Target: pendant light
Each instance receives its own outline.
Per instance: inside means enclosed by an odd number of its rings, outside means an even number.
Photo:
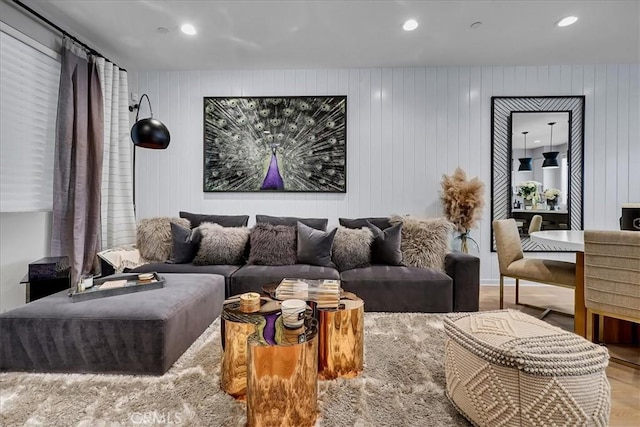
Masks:
[[[525,157],[517,159],[521,162],[519,166],[518,171],[532,171],[532,158],[530,157],[526,157],[527,153],[526,142],[527,134],[530,132],[526,131],[521,132],[524,136],[524,155]]]
[[[550,152],[542,152],[545,159],[543,163],[542,168],[546,168],[550,169],[559,167],[559,163],[557,157],[560,153],[557,151],[553,151],[552,143],[553,139],[553,127],[557,122],[551,122],[547,124],[550,126]]]

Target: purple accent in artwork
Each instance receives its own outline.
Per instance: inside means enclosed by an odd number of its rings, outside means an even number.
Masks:
[[[266,325],[264,327],[263,332],[263,336],[266,342],[271,345],[276,345],[275,336],[275,323],[277,319],[281,313],[275,312],[276,313],[266,314],[264,317],[266,321]]]
[[[284,190],[284,183],[279,171],[277,157],[274,149],[273,151],[270,164],[266,175],[260,189],[263,190]]]

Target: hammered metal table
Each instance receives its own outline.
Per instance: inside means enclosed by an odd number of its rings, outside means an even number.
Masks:
[[[294,330],[285,328],[283,324],[280,309],[280,302],[267,297],[262,297],[259,312],[247,313],[240,310],[240,297],[233,297],[225,301],[222,314],[223,342],[223,355],[221,377],[221,388],[234,397],[247,400],[247,422],[249,426],[268,425],[314,426],[317,415],[318,335],[317,320],[311,317],[309,312],[302,327]]]

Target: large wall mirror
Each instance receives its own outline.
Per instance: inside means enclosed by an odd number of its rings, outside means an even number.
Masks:
[[[584,125],[584,96],[546,97],[492,97],[492,219],[514,218],[518,225],[523,251],[553,252],[565,250],[551,246],[539,244],[529,239],[529,227],[535,214],[542,217],[541,230],[581,230],[583,226],[583,165]],[[496,250],[492,229],[492,251]]]

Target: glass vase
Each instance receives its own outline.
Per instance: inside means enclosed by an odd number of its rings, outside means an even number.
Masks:
[[[451,244],[453,251],[457,251],[474,255],[479,256],[479,252],[480,254],[478,243],[470,236],[470,232],[465,232],[459,234],[455,236]]]

